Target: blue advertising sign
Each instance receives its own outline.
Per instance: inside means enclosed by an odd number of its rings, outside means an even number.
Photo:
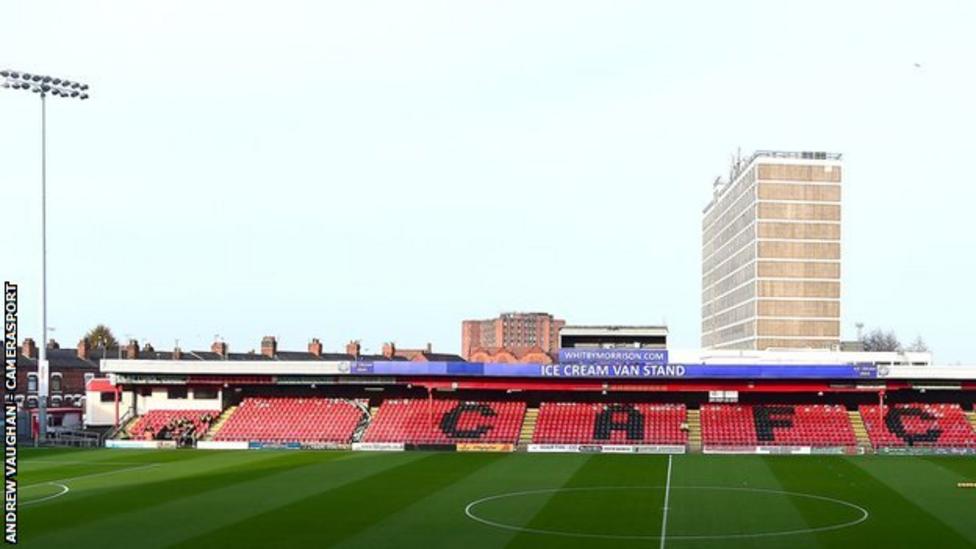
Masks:
[[[717,365],[699,364],[555,364],[547,365],[520,363],[436,362],[377,361],[373,362],[356,362],[351,369],[353,375],[403,375],[554,378],[661,379],[869,379],[877,377],[877,367],[872,364],[818,364],[796,365],[744,364]]]
[[[661,364],[657,365],[649,364],[641,365],[619,364],[554,364],[550,365],[540,365],[539,377],[593,378],[685,378],[687,370],[685,366],[676,364]]]
[[[664,365],[668,363],[668,351],[660,349],[586,349],[567,348],[559,350],[559,364],[603,364],[612,365],[617,364],[640,365]]]

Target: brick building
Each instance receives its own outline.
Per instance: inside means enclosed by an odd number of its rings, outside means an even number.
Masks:
[[[99,372],[99,360],[106,356],[124,356],[125,349],[95,349],[85,340],[81,340],[75,349],[62,349],[54,339],[48,341],[47,358],[50,373],[48,407],[53,409],[62,408],[83,408],[84,404],[86,381],[97,376]],[[38,382],[37,371],[38,349],[34,340],[26,337],[21,344],[20,354],[17,358],[17,373],[18,391],[15,399],[17,403],[29,409],[38,408]]]
[[[476,348],[472,350],[469,360],[473,362],[508,363],[523,363],[546,364],[553,364],[557,362],[558,355],[548,353],[538,347],[531,347],[527,348],[523,347],[507,348]]]
[[[559,333],[566,322],[547,313],[503,313],[498,318],[483,320],[466,320],[462,322],[462,340],[461,351],[464,358],[468,361],[476,349],[523,349],[538,348],[549,354],[558,353]]]
[[[394,342],[388,342],[383,345],[382,351],[382,355],[389,360],[403,359],[415,362],[448,361],[463,361],[463,358],[455,354],[449,353],[437,353],[432,350],[432,344],[428,342],[425,348],[414,349],[402,348],[397,348]]]

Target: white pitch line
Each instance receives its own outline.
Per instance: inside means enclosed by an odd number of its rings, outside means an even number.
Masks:
[[[23,461],[22,465],[46,464],[63,465],[61,464],[76,465],[110,466],[134,466],[145,465],[145,462],[121,462],[99,461],[64,460],[63,460],[40,459],[36,460]]]
[[[59,483],[63,483],[76,480],[120,473],[130,471],[140,470],[159,466],[159,464],[154,463],[136,467],[131,467],[109,471],[84,475],[62,479],[58,479],[20,487],[25,489],[40,486]]]
[[[668,454],[668,465],[666,486],[662,520],[662,524],[660,538],[660,549],[665,549],[666,537],[667,520],[669,508],[669,500],[672,465],[672,455]]]
[[[69,487],[63,484],[56,482],[49,482],[44,485],[51,485],[60,487],[62,489],[59,493],[43,497],[38,499],[21,502],[20,505],[23,506],[39,503],[45,501],[51,500],[64,495],[70,491]]]
[[[838,530],[858,525],[868,520],[870,514],[868,510],[851,502],[819,495],[758,488],[747,488],[731,486],[678,486],[674,489],[679,490],[750,492],[798,497],[831,503],[850,508],[860,512],[861,517],[847,522],[805,529],[738,533],[737,532],[713,534],[687,534],[671,535],[671,540],[719,540],[746,539],[801,535]],[[574,532],[523,527],[492,521],[479,516],[473,511],[477,506],[492,501],[516,497],[539,494],[550,494],[562,492],[578,492],[616,490],[644,490],[666,488],[662,486],[590,486],[588,487],[545,489],[503,493],[481,498],[468,503],[464,509],[465,515],[470,519],[492,527],[513,531],[578,538],[621,540],[659,540],[662,536],[652,535]]]

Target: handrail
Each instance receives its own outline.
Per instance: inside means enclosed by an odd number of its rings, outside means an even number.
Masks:
[[[100,445],[103,445],[105,440],[115,438],[132,418],[134,416],[134,412],[133,408],[129,408],[120,418],[117,426],[115,426],[101,437],[99,441]]]

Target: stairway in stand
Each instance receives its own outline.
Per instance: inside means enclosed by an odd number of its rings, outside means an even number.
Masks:
[[[862,418],[860,412],[855,410],[856,411],[848,411],[848,415],[850,419],[851,425],[857,441],[857,445],[859,453],[871,453],[873,450],[867,430]]]
[[[972,411],[966,413],[967,416],[970,424],[973,426],[974,430],[976,430],[976,411]]]
[[[687,409],[688,438],[688,448],[690,453],[702,453],[702,435],[700,413],[700,409]]]
[[[362,442],[365,437],[370,430],[377,419],[378,414],[380,410],[380,406],[371,406],[368,408],[369,412],[369,419],[367,424],[362,431],[355,434],[353,442]]]
[[[133,436],[129,431],[132,426],[139,420],[140,416],[134,415],[125,420],[116,431],[112,438],[127,438]]]
[[[524,416],[519,439],[519,445],[526,445],[532,443],[534,433],[538,418],[539,410],[538,408],[527,408]]]
[[[227,408],[216,420],[203,438],[202,440],[207,441],[213,440],[214,436],[239,407],[235,405]]]

